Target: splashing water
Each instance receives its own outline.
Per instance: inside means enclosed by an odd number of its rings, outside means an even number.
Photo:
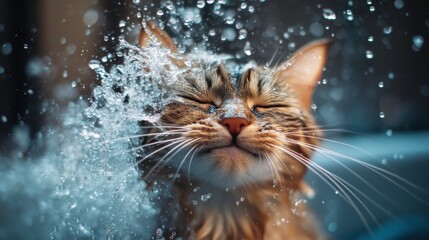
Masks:
[[[157,122],[160,111],[168,101],[171,91],[169,87],[175,82],[180,71],[173,67],[169,57],[174,57],[168,50],[154,44],[142,49],[131,45],[121,39],[119,46],[123,54],[123,64],[116,65],[108,73],[99,61],[93,60],[88,64],[97,74],[102,84],[94,89],[93,98],[89,105],[83,101],[70,104],[67,110],[60,118],[63,123],[60,128],[47,130],[39,140],[47,143],[47,153],[37,159],[18,159],[8,166],[0,166],[0,204],[3,208],[0,223],[8,231],[0,231],[0,238],[39,239],[66,239],[71,238],[114,239],[146,239],[154,234],[153,218],[157,216],[157,209],[151,200],[157,197],[157,192],[147,190],[134,163],[140,152],[130,151],[131,147],[138,145],[138,139],[130,137],[139,133],[139,121]],[[0,159],[3,162],[12,162],[7,159]]]

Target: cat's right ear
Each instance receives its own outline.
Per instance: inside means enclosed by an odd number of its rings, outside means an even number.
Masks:
[[[158,42],[170,50],[174,53],[176,53],[177,49],[173,41],[167,33],[152,22],[151,21],[147,21],[144,27],[142,28],[139,41],[139,46],[142,47],[147,47],[151,41],[152,42],[156,41]]]

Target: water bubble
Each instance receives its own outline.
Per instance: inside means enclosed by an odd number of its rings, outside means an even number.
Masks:
[[[164,14],[163,10],[159,9],[157,12],[157,15],[160,16],[164,15]]]
[[[244,53],[248,56],[250,56],[252,53],[252,49],[249,41],[246,41],[244,48]]]
[[[403,0],[395,0],[394,3],[394,7],[399,10],[400,9],[402,9],[404,5],[404,4]]]
[[[383,88],[384,87],[384,83],[382,81],[378,83],[378,86],[379,88]]]
[[[119,27],[122,28],[126,26],[126,21],[124,20],[120,20],[118,24]]]
[[[1,50],[2,54],[5,56],[9,55],[12,51],[13,47],[12,49],[12,44],[8,42],[7,42],[3,44],[2,43]]]
[[[98,21],[99,17],[98,11],[91,9],[89,10],[87,10],[83,16],[83,21],[87,26],[91,26],[95,24]]]
[[[372,59],[374,56],[373,52],[370,50],[368,50],[364,53],[366,54],[366,58],[368,59]]]
[[[315,22],[311,24],[309,28],[310,33],[314,35],[316,37],[320,37],[322,36],[324,32],[324,28],[323,27],[320,23],[316,22]]]
[[[255,9],[254,6],[250,5],[248,8],[249,13],[254,13]]]
[[[381,119],[385,118],[385,113],[384,112],[381,112],[380,111],[379,116]]]
[[[71,83],[71,87],[74,88],[77,86],[77,82],[76,81],[72,81]]]
[[[204,201],[208,201],[211,197],[211,193],[208,193],[204,195],[201,195],[201,201],[206,202]]]
[[[386,135],[390,137],[393,135],[393,130],[392,129],[388,129],[386,132]]]
[[[354,18],[353,13],[350,9],[346,9],[348,10],[344,11],[344,17],[349,21],[353,21]]]
[[[234,41],[236,39],[236,35],[237,35],[235,30],[232,28],[225,28],[222,33],[222,39],[224,39],[228,41]]]
[[[290,35],[288,32],[285,32],[283,35],[284,38],[287,39],[291,36]]]
[[[331,9],[327,8],[326,8],[324,9],[323,10],[323,17],[328,20],[334,20],[336,19],[336,15]]]
[[[101,67],[101,65],[99,61],[97,60],[90,60],[89,65],[90,68],[94,70],[95,69],[97,69]]]
[[[424,38],[420,35],[415,35],[414,37],[413,35],[412,42],[412,49],[415,51],[419,51],[423,45],[424,41]]]
[[[388,35],[392,33],[393,29],[393,27],[391,26],[387,26],[383,28],[383,30],[384,34]]]
[[[294,50],[296,46],[296,43],[294,42],[290,42],[288,45],[288,49],[290,50]]]
[[[374,37],[373,36],[369,36],[368,38],[368,42],[373,42],[374,41]]]
[[[199,8],[204,8],[205,5],[205,1],[203,0],[198,0],[196,6]]]
[[[245,39],[247,36],[247,30],[243,29],[241,29],[240,28],[239,33],[238,39],[241,40]]]

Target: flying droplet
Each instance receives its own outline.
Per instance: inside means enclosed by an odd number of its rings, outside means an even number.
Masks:
[[[385,113],[384,112],[381,112],[380,111],[379,116],[381,119],[385,118]]]
[[[378,86],[379,88],[383,88],[384,87],[384,83],[382,81],[378,83]]]
[[[244,48],[244,53],[248,56],[249,56],[253,53],[251,51],[252,49],[249,41],[246,41]]]
[[[366,58],[368,59],[372,59],[374,56],[373,52],[369,50],[367,50],[366,53]]]
[[[417,36],[413,36],[412,41],[412,49],[415,51],[419,51],[423,45],[424,41],[424,38],[420,35],[415,35]]]
[[[331,9],[327,8],[326,8],[324,9],[323,10],[323,17],[328,20],[334,20],[336,19],[336,15]]]

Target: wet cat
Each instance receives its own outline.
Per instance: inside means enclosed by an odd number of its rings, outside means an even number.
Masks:
[[[197,62],[185,63],[186,56],[171,59],[175,66],[183,70],[174,86],[174,100],[163,109],[159,123],[155,126],[145,126],[145,137],[142,144],[151,157],[139,162],[144,178],[152,188],[163,189],[164,195],[158,201],[162,210],[158,233],[154,233],[155,237],[194,239],[318,239],[325,237],[319,231],[316,222],[302,200],[304,193],[311,194],[311,189],[302,181],[313,151],[310,146],[318,145],[318,128],[310,112],[312,94],[323,71],[330,41],[322,40],[313,42],[301,48],[288,60],[273,68],[252,66],[238,70],[231,70],[222,63]],[[145,47],[151,42],[162,45],[177,55],[176,46],[166,32],[149,22],[141,34],[139,47]]]

